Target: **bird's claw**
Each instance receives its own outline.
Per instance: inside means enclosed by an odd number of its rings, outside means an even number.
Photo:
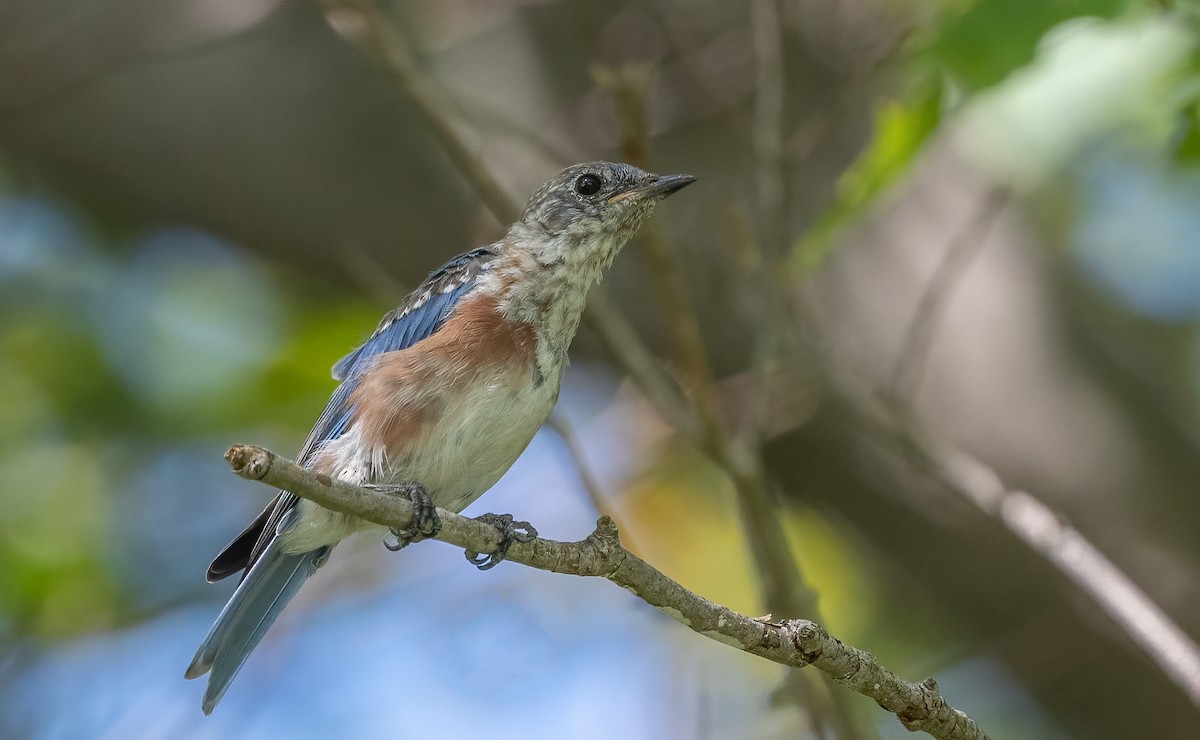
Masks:
[[[397,551],[414,542],[437,535],[441,528],[441,523],[436,514],[436,508],[430,496],[423,486],[418,483],[406,483],[397,485],[369,485],[365,487],[390,494],[401,495],[407,498],[413,505],[413,514],[409,527],[403,529],[389,528],[390,532],[396,539],[390,542],[385,539],[384,546],[391,551]]]
[[[471,550],[466,550],[465,555],[468,561],[474,565],[480,570],[489,570],[504,560],[510,546],[515,542],[521,542],[526,543],[535,540],[538,536],[537,530],[527,521],[514,521],[511,514],[497,514],[489,513],[476,517],[476,520],[490,525],[497,529],[501,536],[500,544],[493,553],[481,553]]]

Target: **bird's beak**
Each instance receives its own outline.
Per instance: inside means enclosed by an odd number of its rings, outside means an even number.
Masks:
[[[687,174],[678,174],[674,175],[658,176],[645,185],[621,192],[608,198],[607,202],[611,204],[630,198],[640,199],[648,197],[665,197],[695,182],[696,178]]]

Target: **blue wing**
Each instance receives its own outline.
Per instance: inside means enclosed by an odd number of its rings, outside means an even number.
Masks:
[[[344,433],[352,412],[348,400],[364,372],[379,354],[404,349],[435,333],[445,322],[460,300],[474,289],[480,275],[488,270],[497,255],[494,247],[476,249],[454,258],[434,272],[395,309],[386,314],[371,337],[333,366],[332,377],[341,381],[308,436],[298,456],[300,464],[307,464],[320,444],[337,438]],[[298,498],[284,490],[252,524],[217,556],[209,567],[208,580],[215,581],[249,567],[266,548],[275,533],[278,522],[296,503]]]
[[[286,530],[298,498],[282,490],[273,503],[237,538],[218,555],[209,568],[208,580],[216,580],[244,569],[243,579],[205,638],[184,675],[191,679],[210,673],[202,707],[206,714],[211,712],[260,640],[302,585],[324,563],[333,546],[325,546],[306,553],[283,554],[276,540],[276,532]],[[341,382],[310,433],[298,458],[305,465],[320,444],[344,434],[351,413],[350,396],[374,358],[382,353],[408,348],[439,330],[460,300],[477,286],[479,276],[497,255],[492,250],[482,249],[459,256],[433,273],[400,307],[386,315],[370,339],[334,365],[333,375]]]
[[[406,348],[431,335],[439,329],[460,299],[474,288],[479,275],[487,269],[496,255],[491,248],[481,248],[458,256],[435,271],[397,308],[385,315],[377,329],[367,341],[337,362],[332,369],[333,378],[343,381],[351,380],[374,355]]]
[[[378,355],[407,348],[435,333],[444,323],[460,299],[473,290],[480,274],[486,270],[496,255],[492,248],[481,248],[458,256],[435,271],[398,307],[384,316],[376,330],[368,340],[336,363],[332,369],[332,378],[342,381],[309,436],[299,456],[300,463],[305,464],[318,443],[338,438],[344,431],[351,409],[346,403],[360,376]]]

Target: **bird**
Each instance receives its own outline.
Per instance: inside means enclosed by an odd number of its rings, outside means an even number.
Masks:
[[[414,504],[415,522],[407,531],[392,530],[391,550],[437,532],[435,506],[457,514],[491,488],[520,456],[556,404],[569,348],[581,320],[589,288],[598,282],[623,247],[665,198],[696,181],[690,174],[659,176],[625,163],[593,162],[567,167],[535,190],[520,216],[498,241],[455,257],[430,274],[399,306],[387,313],[367,340],[332,366],[332,376],[339,383],[300,450],[297,462],[316,473],[408,497]],[[387,536],[381,527],[281,491],[262,513],[212,560],[205,577],[211,583],[241,572],[241,581],[202,642],[184,676],[190,680],[209,674],[201,708],[206,715],[212,712],[255,647],[300,588],[327,560],[336,544],[353,533],[372,530]],[[501,548],[474,563],[487,569],[501,560],[510,542],[533,528],[506,515],[484,515],[502,534]]]

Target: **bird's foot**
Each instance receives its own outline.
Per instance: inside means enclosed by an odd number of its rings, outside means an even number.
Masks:
[[[388,529],[395,539],[391,543],[385,539],[384,546],[391,551],[397,551],[412,543],[435,535],[440,531],[441,523],[436,514],[436,508],[430,496],[423,486],[416,482],[393,485],[370,484],[365,487],[382,492],[406,497],[413,504],[413,514],[409,526],[404,529],[392,528]]]
[[[511,514],[497,514],[489,513],[476,517],[476,520],[490,525],[497,529],[501,536],[501,542],[495,551],[491,553],[479,553],[472,550],[466,550],[465,555],[468,561],[482,570],[489,570],[504,560],[510,546],[515,542],[531,542],[538,537],[537,530],[527,521],[514,521]]]

